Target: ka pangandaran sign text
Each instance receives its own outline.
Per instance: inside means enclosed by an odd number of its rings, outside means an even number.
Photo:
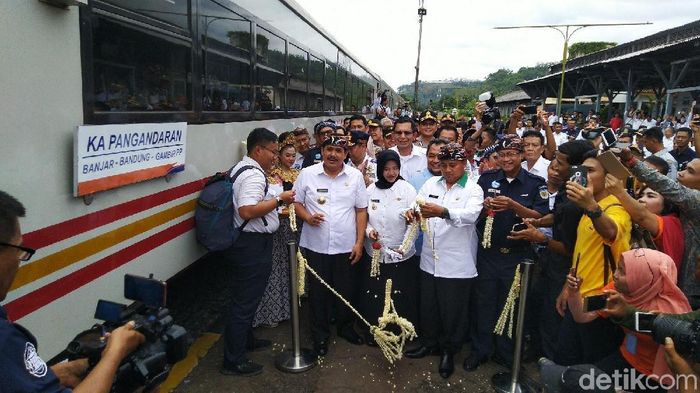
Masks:
[[[185,163],[187,122],[179,123],[161,123],[79,126],[75,139],[75,157],[74,196],[83,196],[106,190],[163,176],[184,170]]]

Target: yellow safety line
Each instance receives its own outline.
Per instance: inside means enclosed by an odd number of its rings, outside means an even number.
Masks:
[[[20,267],[10,290],[14,290],[82,260],[117,244],[194,210],[196,200],[193,199],[139,220],[77,244],[40,259],[30,264]]]
[[[160,393],[172,392],[189,374],[198,364],[199,360],[204,357],[212,346],[220,339],[221,335],[212,333],[205,333],[192,344],[185,359],[182,360],[174,365],[167,379],[160,386]]]

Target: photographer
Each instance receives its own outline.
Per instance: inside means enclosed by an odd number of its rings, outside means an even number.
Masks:
[[[668,255],[649,249],[637,249],[622,253],[614,277],[614,282],[605,287],[609,290],[615,289],[625,302],[643,309],[652,309],[670,313],[683,313],[691,310],[687,299],[675,284],[677,274],[674,263]],[[648,377],[642,383],[652,389],[667,380],[664,376],[671,374],[664,358],[664,350],[653,340],[652,336],[634,331],[625,327],[625,338],[619,348],[593,365],[608,375],[620,375],[633,368]],[[580,323],[586,323],[601,317],[608,317],[608,313],[596,311],[587,312],[579,291],[582,283],[581,277],[576,277],[570,274],[566,279],[570,294],[568,303],[575,320]],[[545,380],[552,376],[562,372],[561,384],[570,388],[575,384],[571,382],[578,381],[580,389],[586,389],[580,383],[580,378],[574,377],[591,369],[587,366],[577,366],[565,371],[560,367],[546,360],[540,362]],[[548,385],[557,385],[549,381]]]
[[[627,303],[621,294],[611,290],[605,292],[609,295],[607,299],[606,308],[602,311],[607,313],[612,321],[628,329],[635,329],[635,315],[638,310]],[[678,376],[682,375],[686,377],[688,381],[693,379],[690,377],[700,378],[700,363],[696,363],[691,360],[681,356],[676,349],[676,343],[669,337],[664,338],[664,345],[665,359],[668,366],[673,373]],[[691,322],[700,319],[700,310],[696,310],[691,312],[682,314],[663,314],[678,320],[687,321]],[[679,393],[689,393],[697,391],[697,386],[693,387],[689,386],[678,386]]]
[[[145,340],[143,335],[135,331],[133,321],[114,330],[109,336],[106,347],[102,353],[101,359],[89,374],[85,375],[88,368],[87,358],[58,364],[49,368],[36,352],[37,342],[30,332],[19,325],[8,320],[5,309],[0,305],[0,369],[2,373],[0,380],[0,392],[71,392],[70,387],[75,392],[109,392],[116,372],[122,360]],[[0,301],[4,300],[18,270],[21,261],[28,261],[35,251],[22,245],[22,236],[18,219],[26,214],[22,204],[7,193],[0,191]]]

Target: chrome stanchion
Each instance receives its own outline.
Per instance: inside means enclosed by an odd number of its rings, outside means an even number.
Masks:
[[[293,240],[286,243],[288,244],[290,263],[290,292],[291,314],[292,336],[292,349],[286,351],[280,354],[276,357],[275,364],[278,369],[285,372],[294,373],[298,373],[306,371],[314,367],[317,363],[317,356],[314,351],[305,348],[301,348],[300,337],[299,319],[298,298],[298,280],[297,275],[298,263],[296,255],[297,251],[297,243]]]
[[[533,260],[526,259],[521,262],[521,282],[516,330],[513,364],[511,372],[503,372],[495,374],[492,378],[492,385],[497,393],[525,393],[535,391],[519,381],[519,375],[521,366],[522,344],[527,294],[530,278],[531,270],[534,264]]]

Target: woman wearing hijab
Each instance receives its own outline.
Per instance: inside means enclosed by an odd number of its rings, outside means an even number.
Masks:
[[[402,214],[410,208],[416,197],[416,190],[400,176],[400,158],[397,152],[390,150],[384,150],[377,155],[377,181],[368,187],[369,203],[368,207],[369,219],[366,231],[365,248],[365,261],[362,265],[368,267],[364,273],[364,309],[367,320],[376,321],[383,311],[386,279],[392,279],[393,284],[392,297],[398,314],[416,324],[417,319],[419,260],[412,242],[403,254],[397,250],[401,247],[408,226]],[[378,272],[374,276],[370,276],[372,254],[378,248]],[[368,345],[376,345],[372,339],[367,339]]]
[[[676,265],[670,256],[655,250],[642,248],[623,252],[614,275],[614,281],[605,288],[619,293],[624,301],[640,310],[656,311],[666,314],[683,314],[692,310],[686,297],[676,284],[677,278]],[[625,337],[619,349],[594,365],[600,371],[608,375],[628,373],[633,369],[639,374],[644,374],[643,383],[644,387],[658,387],[656,391],[664,391],[658,382],[669,383],[673,376],[665,360],[663,347],[654,341],[652,336],[624,328]],[[553,393],[560,391],[556,385],[565,386],[570,390],[580,375],[591,371],[590,365],[582,366],[573,366],[568,369],[557,366],[545,359],[540,361],[543,379]],[[583,308],[583,300],[578,291],[581,285],[581,279],[568,274],[567,281],[571,294],[568,303],[575,320],[580,323],[589,322],[599,317],[607,317],[606,313],[597,311],[585,312]],[[631,391],[646,391],[633,388]]]

